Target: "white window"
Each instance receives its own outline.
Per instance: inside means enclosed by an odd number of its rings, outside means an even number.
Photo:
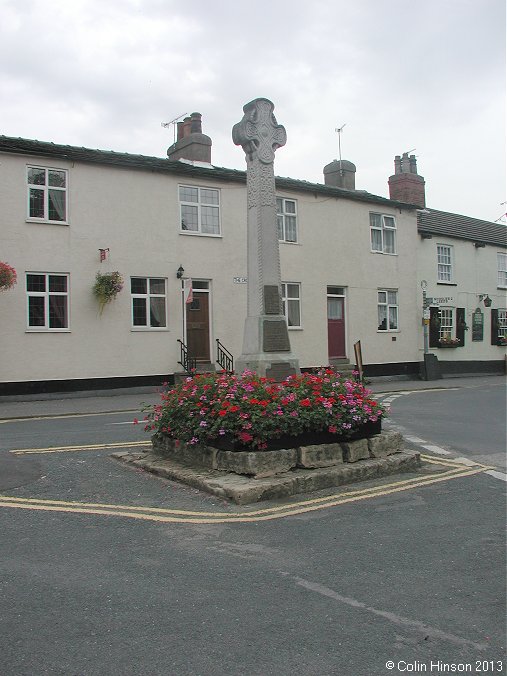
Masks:
[[[507,339],[507,309],[498,309],[498,338],[505,340]]]
[[[398,330],[398,292],[395,290],[390,290],[385,289],[381,290],[378,290],[378,331],[393,331]]]
[[[62,330],[69,329],[68,304],[68,285],[69,278],[67,274],[40,273],[27,273],[26,278],[28,329],[41,331]]]
[[[389,254],[396,254],[396,226],[395,217],[388,215],[384,215],[377,213],[370,213],[371,250],[374,252]]]
[[[203,188],[191,186],[179,186],[179,192],[181,227],[181,232],[209,235],[220,235],[220,221],[219,190],[215,189]]]
[[[453,246],[437,244],[438,282],[453,282]]]
[[[439,328],[439,341],[445,341],[454,340],[454,312],[453,308],[445,308],[441,307],[443,308],[439,308],[439,319],[440,323]]]
[[[498,287],[507,288],[507,253],[497,253],[498,269]]]
[[[282,284],[282,297],[283,313],[286,317],[288,328],[301,328],[301,287],[300,283],[291,283],[287,282]]]
[[[295,200],[293,200],[282,198],[276,198],[277,210],[278,237],[279,241],[289,242],[294,243],[298,241],[297,232],[297,204]]]
[[[132,324],[134,328],[147,328],[151,329],[166,328],[167,324],[166,314],[166,280],[163,278],[131,277],[131,284],[132,312]]]
[[[67,170],[28,166],[27,171],[28,199],[28,218],[40,221],[65,223],[67,219]]]

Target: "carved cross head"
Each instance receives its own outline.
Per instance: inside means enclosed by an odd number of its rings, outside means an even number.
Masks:
[[[263,164],[270,164],[274,162],[275,151],[286,143],[287,138],[285,128],[278,124],[273,113],[274,107],[272,102],[263,98],[258,98],[248,103],[243,107],[244,115],[242,120],[234,126],[232,132],[233,142],[237,145],[241,145],[248,159],[252,160],[258,158]]]

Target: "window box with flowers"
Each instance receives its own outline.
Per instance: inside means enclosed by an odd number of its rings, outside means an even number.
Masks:
[[[497,344],[499,346],[507,346],[507,337],[505,336],[498,336],[496,345]]]
[[[314,373],[292,376],[280,384],[247,371],[240,376],[224,373],[195,375],[161,395],[161,402],[147,409],[145,430],[154,432],[154,442],[164,439],[176,444],[185,444],[199,448],[208,447],[237,451],[268,451],[310,444],[328,443],[368,437],[381,432],[381,420],[386,410],[370,397],[370,392],[360,383],[344,378],[329,367]]]
[[[109,303],[116,298],[117,294],[123,289],[124,281],[119,271],[109,273],[102,273],[98,272],[96,276],[96,280],[92,290],[94,295],[99,302],[100,310],[101,315],[105,305]]]
[[[439,345],[437,345],[441,348],[451,348],[462,347],[462,343],[460,339],[456,338],[446,337],[442,337],[439,341]]]
[[[0,261],[0,291],[10,290],[17,282],[17,274],[15,269],[7,263]]]

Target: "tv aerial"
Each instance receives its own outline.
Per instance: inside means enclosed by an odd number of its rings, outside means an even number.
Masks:
[[[162,122],[161,125],[163,128],[167,128],[173,125],[173,135],[174,139],[173,141],[175,144],[176,140],[176,130],[177,122],[183,118],[188,114],[186,113],[179,116],[178,116],[168,122]]]

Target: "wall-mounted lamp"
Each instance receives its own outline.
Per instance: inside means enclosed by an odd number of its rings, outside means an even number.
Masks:
[[[485,248],[485,244],[482,242],[474,242],[475,249],[476,248]]]
[[[180,265],[177,271],[176,275],[178,279],[181,279],[184,273],[184,268]]]
[[[492,303],[492,301],[488,294],[479,294],[479,301],[483,301],[485,307],[491,307]]]

